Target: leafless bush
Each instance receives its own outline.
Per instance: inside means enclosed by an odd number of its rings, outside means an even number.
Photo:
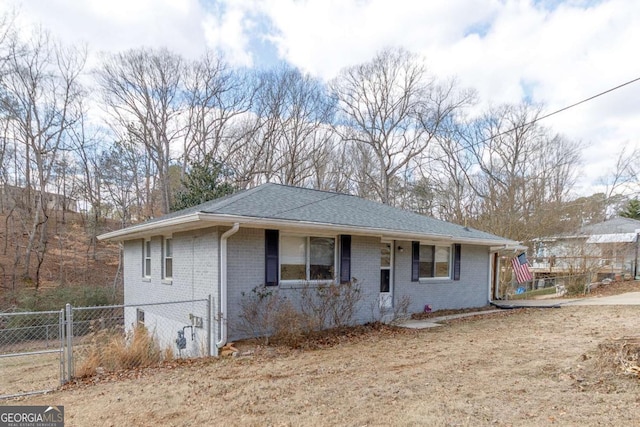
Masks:
[[[260,338],[264,340],[264,344],[268,344],[270,336],[274,334],[278,320],[279,312],[288,310],[286,299],[278,294],[277,291],[262,285],[252,289],[250,294],[242,293],[242,298],[240,302],[240,327],[241,331],[250,336]]]
[[[395,324],[404,321],[410,317],[409,312],[409,308],[411,304],[411,300],[408,295],[404,295],[397,301],[393,308],[393,316],[390,323]]]
[[[408,295],[404,295],[391,307],[383,306],[377,301],[371,303],[371,308],[372,318],[374,322],[384,322],[394,324],[400,323],[410,317],[409,312],[409,307],[411,304],[411,300]]]
[[[359,283],[355,280],[344,284],[319,284],[305,283],[300,290],[299,297],[299,306],[295,306],[292,302],[275,290],[262,286],[256,287],[248,294],[242,294],[243,298],[240,303],[240,330],[248,335],[259,338],[267,345],[272,341],[296,347],[309,336],[311,332],[329,328],[348,326],[353,323],[358,303],[361,299],[361,291]]]
[[[357,308],[358,304],[362,297],[361,288],[355,277],[352,281],[340,284],[323,284],[315,285],[306,283],[301,292],[300,310],[308,320],[308,325],[315,330],[336,327],[348,326],[352,324]]]
[[[313,330],[310,325],[309,318],[304,314],[295,308],[290,301],[285,299],[274,314],[274,319],[273,332],[271,338],[272,342],[296,348],[301,346],[307,338],[309,333]]]
[[[565,278],[565,287],[567,294],[573,296],[578,295],[582,295],[586,294],[587,290],[588,280],[586,276],[582,274],[572,275]]]

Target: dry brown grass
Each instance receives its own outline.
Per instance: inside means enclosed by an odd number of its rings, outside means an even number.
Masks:
[[[91,341],[84,350],[84,356],[80,356],[80,362],[76,365],[75,375],[81,379],[101,373],[145,367],[156,365],[164,360],[173,360],[173,351],[169,348],[162,350],[153,335],[143,325],[139,325],[126,335],[117,330],[102,330],[92,333]]]
[[[572,306],[559,309],[512,310],[449,322],[438,328],[397,333],[390,329],[373,330],[353,338],[346,337],[310,351],[268,347],[252,348],[246,343],[235,343],[242,356],[200,360],[189,364],[174,362],[155,368],[132,370],[125,374],[88,381],[50,395],[24,398],[18,404],[64,404],[67,424],[76,426],[149,425],[193,426],[226,424],[243,426],[288,425],[410,426],[419,425],[448,426],[534,426],[548,425],[593,426],[601,425],[622,426],[638,425],[640,417],[640,380],[602,365],[600,345],[616,338],[637,336],[637,306]]]

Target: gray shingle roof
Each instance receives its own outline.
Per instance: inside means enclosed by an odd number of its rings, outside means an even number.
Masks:
[[[606,234],[633,233],[640,229],[640,221],[634,219],[621,217],[616,217],[600,223],[593,224],[580,228],[579,234],[583,235]]]
[[[251,189],[243,191],[193,207],[166,215],[147,222],[147,224],[197,213],[203,213],[295,222],[309,222],[331,226],[343,226],[366,229],[386,230],[420,235],[445,236],[467,240],[471,239],[488,240],[510,244],[515,242],[492,234],[454,224],[368,200],[345,194],[267,183]]]

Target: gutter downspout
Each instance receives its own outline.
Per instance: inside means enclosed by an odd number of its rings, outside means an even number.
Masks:
[[[232,228],[223,233],[220,240],[220,281],[219,310],[220,331],[219,340],[215,343],[218,349],[223,347],[227,342],[227,322],[228,318],[227,313],[227,239],[239,230],[240,224],[236,222],[233,224]]]

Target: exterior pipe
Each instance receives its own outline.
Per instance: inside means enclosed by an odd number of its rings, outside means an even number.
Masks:
[[[220,240],[220,292],[219,299],[220,311],[219,309],[220,333],[219,340],[215,343],[218,349],[223,347],[227,342],[227,322],[228,318],[227,313],[227,239],[239,230],[240,224],[236,222],[233,224],[232,228],[223,233]]]

